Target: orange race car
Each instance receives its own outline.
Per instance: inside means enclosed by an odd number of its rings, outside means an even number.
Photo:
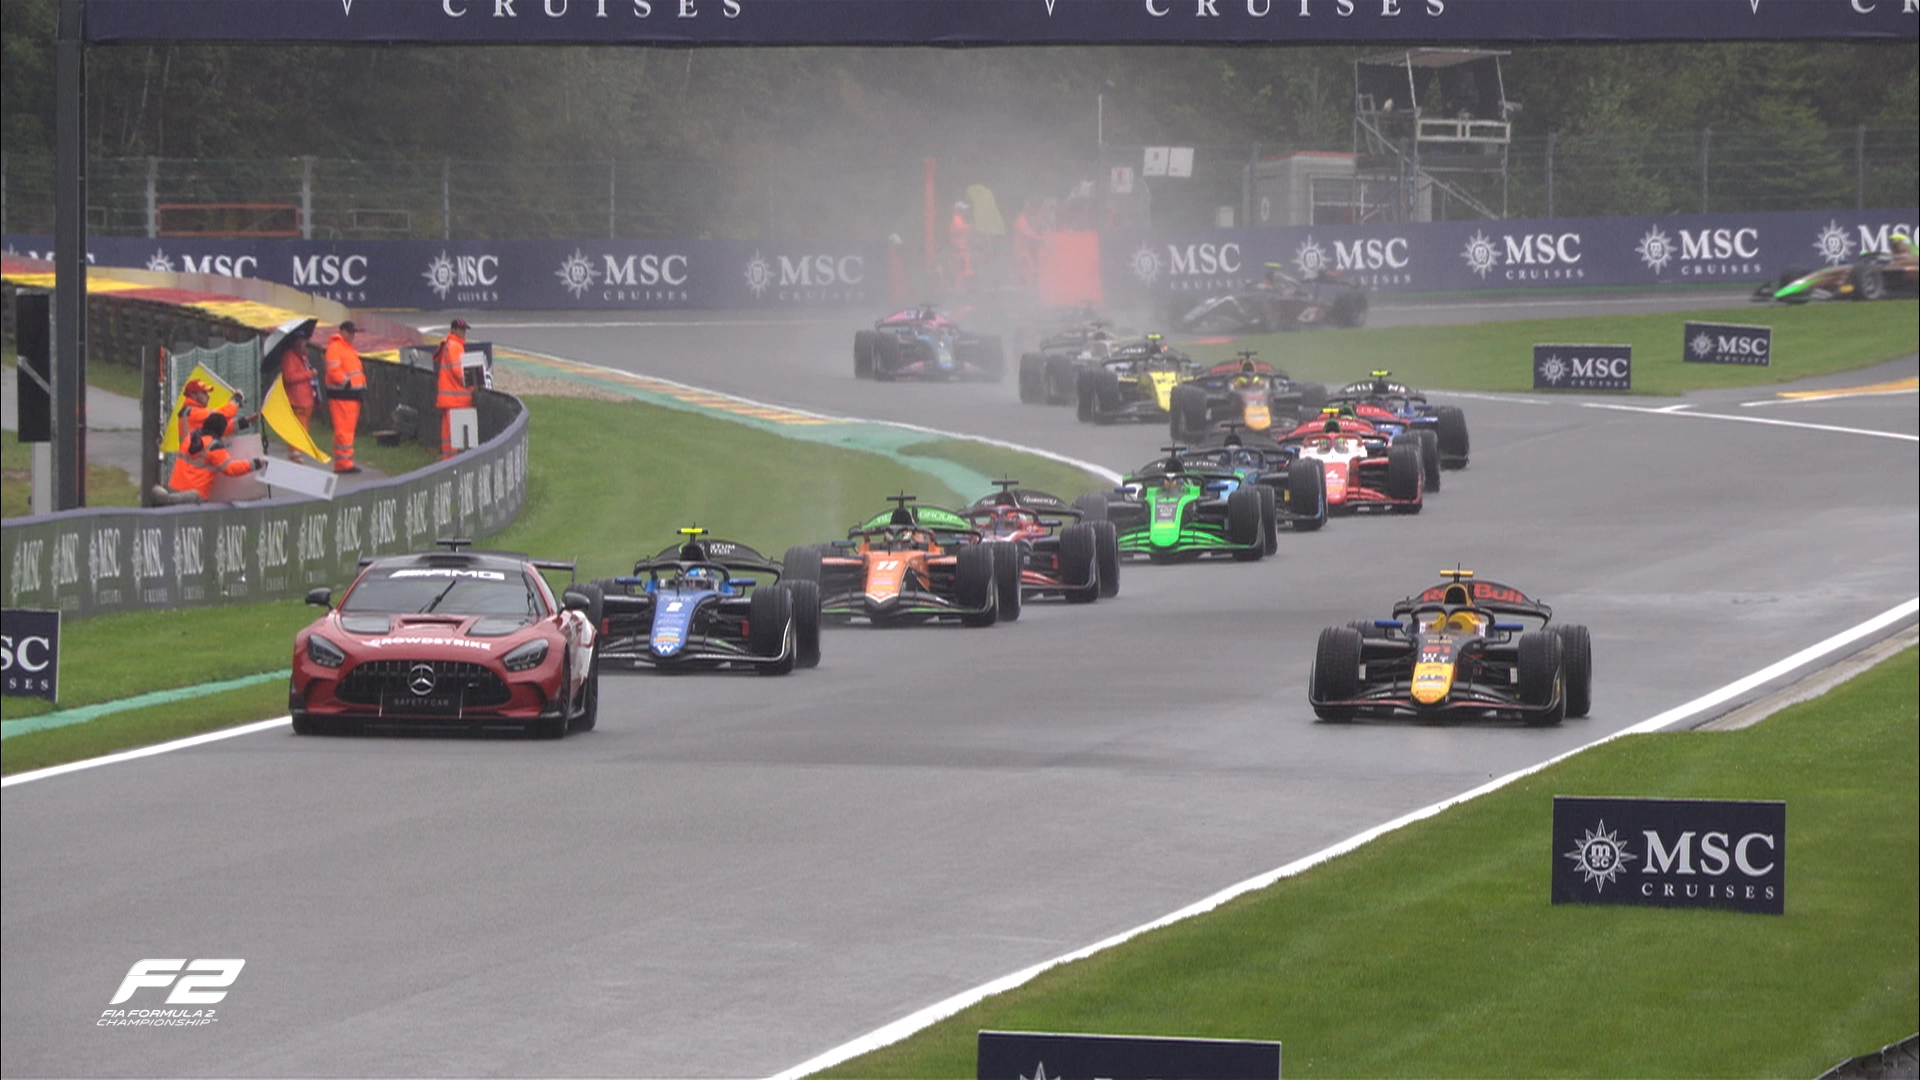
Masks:
[[[828,544],[790,547],[782,561],[787,577],[819,582],[822,617],[842,621],[863,617],[877,625],[905,625],[940,619],[957,619],[965,626],[991,626],[1002,617],[1003,597],[1010,592],[1013,610],[1006,617],[1017,618],[1020,582],[1019,554],[1011,545],[987,544],[964,517],[939,508],[911,506],[916,496],[903,494],[889,497],[896,508],[850,530],[848,539]]]

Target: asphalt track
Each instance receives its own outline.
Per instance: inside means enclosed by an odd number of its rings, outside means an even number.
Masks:
[[[1126,568],[1122,597],[1081,610],[1034,604],[1020,622],[987,630],[831,631],[821,669],[784,678],[607,676],[598,731],[561,742],[293,738],[284,727],[175,753],[6,788],[0,883],[7,1076],[757,1076],[779,1071],[929,1003],[1139,924],[1387,820],[1652,716],[1871,617],[1920,592],[1920,418],[1913,393],[1750,406],[1770,389],[1641,400],[1464,395],[1475,453],[1419,516],[1337,520],[1261,563]],[[1311,648],[1321,626],[1373,615],[1456,561],[1531,592],[1594,633],[1595,712],[1557,728],[1314,723],[1303,699]],[[897,420],[1009,439],[1123,469],[1151,456],[1161,429],[1077,425],[1067,410],[1019,406],[1012,387],[856,383],[848,345],[857,320],[472,316],[492,340],[838,414]],[[95,1026],[130,964],[144,957],[246,959],[213,1025],[175,1030]],[[1540,308],[1379,311],[1380,322],[1539,317]],[[1910,359],[1825,383],[1856,384],[1914,375]],[[157,990],[126,1004],[161,1008]]]

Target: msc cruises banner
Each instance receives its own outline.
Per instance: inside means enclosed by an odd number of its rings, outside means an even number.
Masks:
[[[88,41],[398,42],[436,44],[581,43],[796,45],[920,44],[927,45],[1472,42],[1913,38],[1916,26],[1916,0],[87,0],[86,31]]]
[[[1103,237],[1103,278],[1109,302],[1153,300],[1167,308],[1257,283],[1268,262],[1301,279],[1331,270],[1376,292],[1505,290],[1589,286],[1651,286],[1674,282],[1753,287],[1790,267],[1806,269],[1849,262],[1865,251],[1885,251],[1890,234],[1911,235],[1920,210],[1908,208],[1846,211],[1747,213],[1183,230]]]

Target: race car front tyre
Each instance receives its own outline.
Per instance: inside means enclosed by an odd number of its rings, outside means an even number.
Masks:
[[[1082,520],[1090,522],[1108,520],[1108,499],[1104,493],[1095,492],[1082,495],[1075,500],[1075,508],[1081,512]]]
[[[1208,431],[1208,397],[1206,391],[1197,385],[1174,385],[1169,394],[1169,424],[1171,437],[1176,443],[1189,438],[1197,438]]]
[[[1017,621],[1022,611],[1022,574],[1023,552],[1020,544],[1009,542],[996,542],[990,544],[994,560],[996,601],[1000,619],[1004,621]]]
[[[755,589],[749,598],[749,649],[757,658],[768,659],[784,655],[777,663],[759,665],[756,670],[765,675],[786,675],[794,669],[797,649],[793,647],[797,635],[791,594],[785,586],[776,583]]]
[[[1562,722],[1568,710],[1567,696],[1562,692],[1564,676],[1562,641],[1558,634],[1543,630],[1522,634],[1519,640],[1517,663],[1519,680],[1518,695],[1522,704],[1536,707],[1554,703],[1553,709],[1526,714],[1526,722],[1532,726],[1551,726]]]
[[[1096,601],[1102,595],[1099,578],[1098,540],[1094,524],[1082,522],[1067,526],[1060,534],[1059,555],[1059,576],[1070,587],[1065,590],[1064,597],[1070,603],[1088,603]],[[1071,587],[1075,582],[1084,584],[1079,587]]]
[[[1419,446],[1412,442],[1399,442],[1389,447],[1386,491],[1387,497],[1400,502],[1392,508],[1399,512],[1417,513],[1420,505],[1423,464]]]
[[[892,381],[896,378],[901,359],[902,341],[891,334],[875,331],[872,338],[870,374],[877,381]]]
[[[1042,354],[1026,353],[1020,357],[1017,383],[1019,399],[1023,404],[1045,404],[1047,399],[1046,376],[1046,365],[1049,358]]]
[[[1575,718],[1582,718],[1588,715],[1591,705],[1591,644],[1589,630],[1584,625],[1571,624],[1555,627],[1561,639],[1565,674],[1566,715]]]
[[[810,581],[818,584],[822,575],[822,554],[819,548],[808,545],[790,546],[782,560],[782,577],[788,579]]]
[[[1121,562],[1116,529],[1112,522],[1102,519],[1087,521],[1088,526],[1094,530],[1095,539],[1097,571],[1099,576],[1099,594],[1104,600],[1119,595],[1121,580]]]
[[[1348,627],[1329,627],[1323,630],[1318,640],[1313,668],[1310,674],[1310,698],[1323,701],[1348,700],[1358,696],[1362,647],[1360,633]],[[1351,709],[1315,704],[1315,714],[1322,720],[1339,721],[1350,720],[1353,716]]]
[[[1241,550],[1234,551],[1234,557],[1243,561],[1256,561],[1265,555],[1265,532],[1262,520],[1262,502],[1257,491],[1244,487],[1230,493],[1227,500],[1226,539]]]
[[[1260,496],[1262,507],[1262,522],[1265,535],[1264,553],[1268,556],[1276,555],[1279,550],[1278,529],[1277,494],[1273,487],[1259,483],[1254,489]]]
[[[1429,428],[1420,428],[1414,430],[1422,453],[1425,487],[1428,492],[1440,492],[1442,483],[1441,470],[1442,465],[1437,432]]]
[[[856,331],[854,342],[854,373],[857,378],[871,378],[873,374],[874,348],[874,339],[879,336],[877,331],[869,330]]]
[[[1094,422],[1096,418],[1096,400],[1097,396],[1092,373],[1081,373],[1076,380],[1075,389],[1077,406],[1076,417],[1080,422]]]
[[[579,692],[579,711],[569,722],[569,731],[574,732],[585,732],[594,730],[597,720],[599,680],[597,649],[590,665],[589,672],[586,682]]]
[[[1877,265],[1863,260],[1855,264],[1850,271],[1850,278],[1854,288],[1853,295],[1856,300],[1877,300],[1885,298],[1886,290],[1883,273]]]
[[[1314,531],[1323,526],[1327,519],[1324,464],[1314,459],[1298,459],[1288,469],[1288,508],[1295,531]]]
[[[808,669],[817,668],[821,658],[821,632],[822,622],[820,588],[817,581],[799,578],[780,581],[791,595],[795,628],[796,666]]]
[[[1442,467],[1457,469],[1466,467],[1469,456],[1469,435],[1463,411],[1455,406],[1437,406],[1434,411],[1436,421],[1435,425]]]
[[[959,606],[972,610],[961,618],[962,625],[969,627],[989,627],[996,622],[999,614],[995,600],[995,558],[985,545],[974,544],[961,547],[956,553],[955,598]]]

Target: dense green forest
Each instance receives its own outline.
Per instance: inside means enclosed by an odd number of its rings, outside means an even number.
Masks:
[[[995,185],[1004,203],[1028,194],[1056,194],[1101,166],[1095,118],[1110,159],[1145,144],[1197,145],[1195,206],[1228,200],[1246,160],[1282,149],[1350,149],[1353,61],[1369,51],[1355,48],[672,49],[601,47],[514,48],[123,46],[90,51],[89,127],[96,187],[113,184],[117,159],[284,161],[303,155],[361,164],[351,184],[403,186],[360,201],[418,206],[416,231],[438,235],[442,169],[501,206],[527,208],[518,226],[472,216],[467,232],[688,228],[715,234],[806,230],[847,224],[898,229],[910,223],[924,157],[938,158],[947,190],[978,180]],[[1504,61],[1506,96],[1524,106],[1515,116],[1516,155],[1547,136],[1634,151],[1674,140],[1692,161],[1698,131],[1765,132],[1778,157],[1830,146],[1843,158],[1860,126],[1891,134],[1896,157],[1912,158],[1920,46],[1904,43],[1516,47]],[[51,151],[53,0],[8,0],[0,6],[0,103],[15,226],[32,218],[33,165]],[[1632,196],[1697,210],[1685,178]],[[1617,190],[1633,169],[1599,165],[1591,186]],[[200,167],[201,184],[215,184],[220,168]],[[609,182],[621,190],[609,225]],[[568,221],[545,220],[544,201]]]

